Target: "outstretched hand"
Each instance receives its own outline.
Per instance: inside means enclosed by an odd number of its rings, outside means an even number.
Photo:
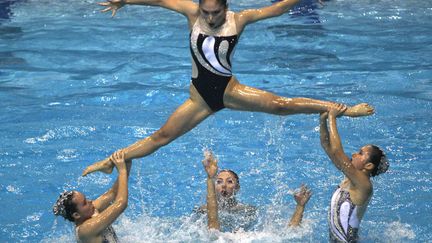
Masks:
[[[216,175],[218,170],[218,166],[217,164],[218,160],[214,157],[213,153],[209,150],[205,150],[204,153],[204,158],[202,161],[202,163],[206,171],[209,178],[214,178]]]
[[[297,205],[304,206],[306,205],[310,198],[312,194],[312,192],[306,185],[302,184],[303,185],[299,188],[301,189],[295,193],[294,194],[294,198],[297,204]]]
[[[117,10],[124,6],[125,4],[124,0],[109,0],[106,2],[100,2],[97,4],[106,7],[105,9],[101,10],[101,12],[105,12],[112,11],[112,16],[113,18],[116,14]]]

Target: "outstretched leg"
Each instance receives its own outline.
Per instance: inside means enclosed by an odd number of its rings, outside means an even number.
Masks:
[[[265,112],[278,115],[303,114],[319,113],[327,111],[334,102],[317,100],[308,98],[290,98],[278,96],[272,93],[244,85],[240,84],[237,80],[232,79],[224,94],[224,103],[227,108],[238,110]],[[367,116],[374,113],[374,108],[364,102],[347,108],[343,115],[352,117]]]
[[[176,110],[169,118],[165,124],[157,131],[148,137],[137,142],[123,149],[125,155],[125,159],[129,160],[146,156],[154,152],[161,147],[169,143],[189,131],[210,115],[213,113],[203,101],[199,100],[189,99],[179,107]],[[86,168],[83,173],[83,176],[96,171],[101,171],[107,173],[111,173],[113,168],[113,164],[108,157],[91,165]]]

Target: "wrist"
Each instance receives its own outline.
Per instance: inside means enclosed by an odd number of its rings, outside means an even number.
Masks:
[[[124,173],[122,172],[126,173],[127,172],[126,167],[122,166],[123,167],[119,167],[117,168],[119,173]]]
[[[303,204],[298,204],[295,206],[299,209],[304,209],[305,207],[305,205]]]

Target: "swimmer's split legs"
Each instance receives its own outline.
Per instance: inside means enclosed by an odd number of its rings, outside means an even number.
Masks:
[[[159,148],[168,144],[177,138],[189,131],[213,113],[209,108],[198,101],[194,101],[189,99],[179,107],[176,110],[168,119],[166,123],[157,131],[150,136],[135,143],[123,149],[125,155],[125,159],[134,159],[144,157],[158,150]],[[82,174],[83,176],[96,171],[100,171],[106,173],[111,173],[113,168],[113,164],[108,157],[105,159],[97,162],[87,167]]]
[[[270,92],[241,84],[234,78],[230,83],[225,91],[224,98],[224,105],[228,108],[237,110],[261,112],[278,115],[307,114],[317,114],[328,111],[336,102],[325,101],[301,97],[291,98],[276,95]],[[350,107],[348,107],[343,114],[345,116],[355,117],[372,115],[374,112],[374,108],[365,103],[363,103]]]
[[[163,127],[150,136],[135,143],[123,149],[125,155],[125,159],[132,159],[144,157],[154,152],[163,146],[169,143],[193,128],[212,113],[207,107],[188,99],[185,103],[178,108],[170,117]],[[306,98],[288,98],[276,96],[269,102],[262,102],[254,107],[252,106],[255,100],[245,101],[237,101],[231,104],[231,97],[227,99],[226,107],[237,110],[241,110],[258,111],[272,114],[283,115],[298,114],[302,113],[306,114],[319,113],[327,111],[336,103],[333,102],[323,101]],[[367,116],[374,113],[374,108],[365,103],[361,103],[346,109],[343,115],[353,117]],[[100,171],[106,173],[111,173],[113,169],[113,164],[108,157],[87,167],[83,172],[83,176],[96,171]]]

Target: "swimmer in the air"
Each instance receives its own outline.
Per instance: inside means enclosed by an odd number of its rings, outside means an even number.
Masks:
[[[290,10],[292,6],[296,4],[299,0],[284,0],[259,9],[249,9],[238,12],[230,11],[226,0],[201,0],[197,3],[186,0],[112,0],[98,4],[106,7],[103,12],[112,11],[113,17],[120,8],[126,5],[147,5],[158,6],[178,13],[186,17],[188,22],[189,32],[190,50],[192,58],[192,73],[190,89],[190,96],[183,104],[179,106],[160,129],[148,137],[138,141],[124,149],[126,159],[132,159],[147,156],[186,133],[212,114],[224,108],[242,111],[254,111],[278,115],[307,114],[327,112],[333,102],[300,97],[292,98],[279,96],[272,93],[241,84],[232,73],[233,57],[235,47],[243,31],[247,25],[266,19],[282,15]],[[373,115],[374,109],[367,104],[364,103],[349,107],[340,115],[353,117]],[[84,170],[83,175],[97,171],[102,171],[106,173],[111,173],[113,164],[109,157],[91,165]]]

